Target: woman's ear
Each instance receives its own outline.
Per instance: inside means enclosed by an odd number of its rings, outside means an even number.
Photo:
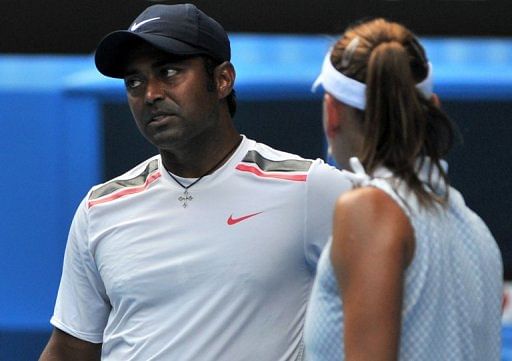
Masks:
[[[214,73],[215,79],[215,83],[217,88],[218,98],[222,99],[228,96],[231,92],[234,86],[235,79],[236,75],[233,65],[229,61],[225,61],[216,67]]]
[[[431,98],[432,103],[436,106],[436,107],[441,108],[441,102],[438,96],[436,95],[438,94],[432,93]]]
[[[340,115],[341,110],[340,108],[341,104],[333,97],[329,94],[325,92],[323,101],[324,109],[324,126],[327,137],[331,139],[335,137],[339,131],[341,122]]]

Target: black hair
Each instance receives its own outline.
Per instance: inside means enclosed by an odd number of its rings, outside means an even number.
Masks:
[[[221,63],[208,56],[203,56],[205,68],[206,72],[208,76],[207,91],[214,91],[215,87],[214,78],[214,71],[217,66],[221,64]],[[236,101],[236,93],[234,88],[226,98],[227,103],[229,112],[232,118],[235,115],[237,106]]]

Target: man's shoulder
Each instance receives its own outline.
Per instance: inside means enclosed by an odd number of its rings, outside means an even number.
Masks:
[[[343,183],[347,185],[350,183],[345,175],[339,169],[320,158],[313,159],[311,158],[305,158],[300,155],[286,151],[280,150],[266,144],[249,139],[249,143],[248,150],[242,162],[248,163],[256,165],[262,170],[270,171],[295,172],[300,172],[306,174],[308,179],[311,177],[318,178],[321,183],[332,180],[336,181],[341,179]]]
[[[160,162],[160,155],[156,155],[140,163],[121,175],[114,178],[103,183],[93,186],[89,192],[87,198],[88,205],[89,207],[97,203],[101,203],[105,200],[125,192],[144,188],[155,180],[160,177],[160,170],[159,166]]]
[[[306,172],[310,170],[311,166],[315,163],[322,162],[318,158],[317,160],[305,158],[300,155],[286,151],[278,149],[263,143],[251,140],[249,140],[249,149],[243,160],[245,162],[253,162],[265,167],[276,167],[281,169],[284,171],[299,171]]]

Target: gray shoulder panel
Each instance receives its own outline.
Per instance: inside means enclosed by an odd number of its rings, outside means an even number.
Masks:
[[[159,160],[155,159],[148,163],[148,164],[144,170],[138,175],[130,179],[116,180],[111,181],[94,190],[91,194],[89,200],[94,200],[99,198],[110,194],[119,190],[123,188],[129,188],[143,185],[146,181],[151,173],[158,169],[158,161]]]
[[[304,172],[308,171],[311,166],[312,162],[311,160],[299,159],[294,159],[284,160],[280,161],[270,160],[264,157],[259,153],[257,151],[251,150],[246,155],[242,161],[248,163],[253,163],[257,165],[260,169],[264,171],[285,172]]]

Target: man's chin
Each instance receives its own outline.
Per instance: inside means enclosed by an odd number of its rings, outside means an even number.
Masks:
[[[171,151],[177,149],[183,144],[185,144],[183,134],[167,130],[163,132],[159,132],[150,136],[147,136],[148,141],[156,147],[161,150],[167,150]]]

